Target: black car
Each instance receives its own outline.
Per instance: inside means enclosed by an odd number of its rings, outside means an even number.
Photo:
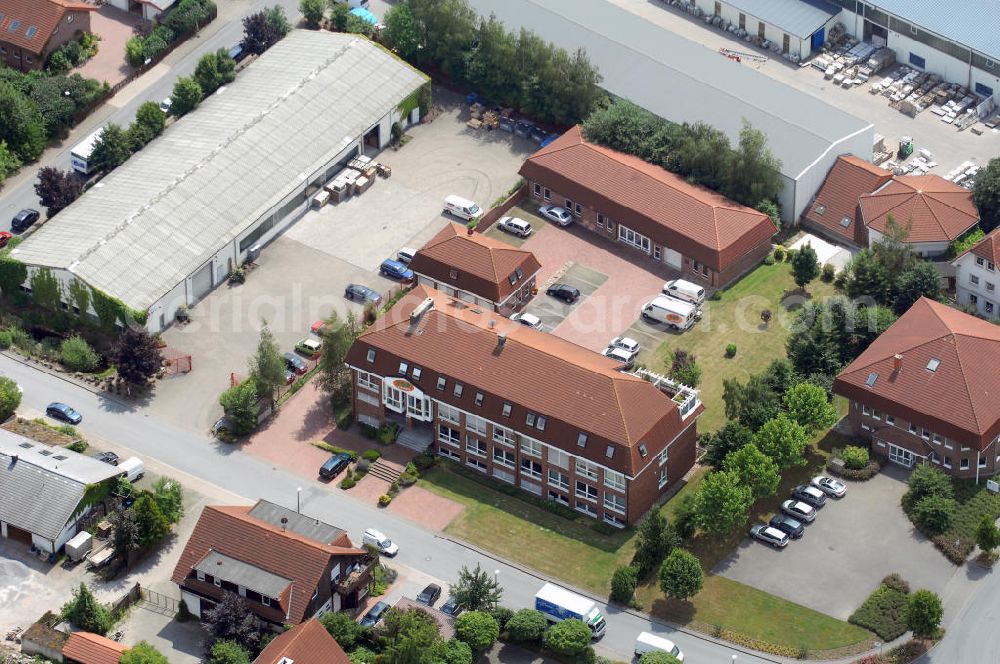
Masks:
[[[806,503],[814,507],[820,507],[824,505],[827,500],[826,494],[819,489],[810,485],[800,485],[795,488],[792,493],[793,498]]]
[[[790,538],[795,539],[802,537],[804,530],[802,523],[791,517],[780,513],[771,518],[768,525],[778,529],[787,534]]]
[[[120,458],[116,453],[109,451],[104,451],[94,455],[94,458],[98,460],[113,466],[118,466]]]
[[[451,616],[458,616],[463,610],[458,604],[457,599],[453,596],[449,596],[441,606],[439,610]]]
[[[338,453],[330,457],[319,470],[320,477],[324,479],[333,479],[348,465],[351,460],[351,456],[346,453]]]
[[[381,303],[381,295],[377,292],[369,287],[359,284],[348,284],[345,290],[345,298],[350,300],[373,304],[377,305]]]
[[[535,127],[534,123],[523,120],[515,122],[514,133],[519,136],[525,138],[529,138],[532,131]]]
[[[52,418],[66,422],[73,425],[79,424],[82,420],[82,415],[71,407],[63,403],[57,402],[53,402],[46,407],[46,414]]]
[[[499,129],[512,133],[515,127],[515,122],[513,118],[507,117],[500,117],[498,123]]]
[[[296,374],[300,375],[305,374],[308,370],[306,363],[298,356],[293,353],[286,352],[283,355],[287,368]]]
[[[228,52],[230,57],[237,63],[244,59],[248,54],[243,47],[241,43],[238,43],[230,48]]]
[[[548,138],[548,133],[538,127],[533,127],[529,134],[529,138],[535,142],[540,144],[545,141],[546,138]]]
[[[12,231],[17,232],[21,232],[25,230],[35,223],[40,217],[39,211],[34,209],[23,209],[13,217],[11,224]]]
[[[557,283],[552,285],[547,289],[546,294],[571,304],[577,301],[580,296],[580,291],[576,288],[564,283]]]
[[[374,628],[382,618],[387,610],[391,607],[389,604],[383,601],[379,601],[364,615],[360,621],[361,627]]]
[[[440,586],[436,584],[428,584],[421,592],[416,599],[417,602],[432,607],[439,598],[442,591]]]

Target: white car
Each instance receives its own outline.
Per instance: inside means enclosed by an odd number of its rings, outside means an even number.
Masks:
[[[529,313],[516,313],[509,319],[511,320],[532,328],[538,330],[542,330],[542,321],[536,316]]]
[[[502,230],[520,237],[525,238],[531,235],[533,230],[529,223],[517,217],[505,216],[500,219],[497,226]]]
[[[620,336],[611,340],[609,346],[623,349],[633,354],[637,354],[640,350],[640,343],[629,337]]]
[[[551,221],[562,227],[569,226],[573,221],[572,216],[567,210],[561,207],[550,205],[545,205],[539,208],[539,213]]]
[[[790,516],[798,520],[811,523],[815,519],[816,513],[815,508],[801,501],[793,500],[786,500],[781,505],[781,511]]]
[[[165,114],[170,115],[172,104],[172,97],[168,97],[160,102],[159,107]]]
[[[398,553],[399,547],[388,537],[380,531],[371,528],[364,531],[362,541],[363,545],[375,547],[382,554],[388,556],[394,556]]]
[[[840,498],[846,494],[847,488],[846,484],[839,480],[828,476],[817,476],[812,479],[810,483],[813,487],[817,488],[826,494],[833,497]]]
[[[776,548],[783,548],[788,545],[789,540],[788,535],[777,528],[769,526],[765,524],[757,524],[752,527],[750,533],[751,537],[759,540]]]
[[[622,365],[619,369],[626,370],[632,368],[634,365],[635,354],[621,348],[613,346],[609,346],[603,351],[603,355],[616,361]]]

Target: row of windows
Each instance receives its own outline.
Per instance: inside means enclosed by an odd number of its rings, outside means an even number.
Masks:
[[[942,446],[946,449],[954,449],[953,442],[949,439],[925,428],[919,427],[910,421],[907,427],[908,433],[917,436],[936,445]],[[897,424],[894,416],[887,413],[883,413],[878,410],[862,404],[862,414],[880,422],[884,418],[886,424],[895,427],[902,427]],[[971,448],[963,445],[959,448],[963,452],[969,451]]]
[[[969,278],[970,284],[978,287],[980,284],[980,280],[979,276],[970,273]],[[991,292],[995,292],[995,284],[989,281],[985,281],[985,287],[986,291]]]
[[[995,306],[994,303],[984,299],[983,302],[983,312],[989,314],[993,314],[995,310]],[[979,297],[974,294],[969,294],[968,298],[971,305],[978,306],[979,304]]]

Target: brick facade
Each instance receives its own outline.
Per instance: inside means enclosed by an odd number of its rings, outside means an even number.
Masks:
[[[3,38],[8,29],[0,30],[0,62],[15,70],[24,72],[43,69],[51,53],[67,43],[79,37],[82,33],[90,31],[90,10],[72,10],[66,9],[50,35],[37,34],[34,39],[44,46],[39,50],[26,47]],[[31,26],[22,22],[19,30],[23,31]]]
[[[679,271],[684,278],[710,288],[724,288],[756,266],[770,253],[771,245],[770,241],[760,243],[738,259],[733,261],[719,272],[690,257],[667,250],[663,244],[658,244],[656,237],[650,237],[649,252],[639,247],[633,247],[636,252],[646,254],[650,261],[661,262]],[[527,188],[530,198],[539,205],[551,204],[563,207],[573,214],[575,223],[610,241],[632,245],[619,239],[619,223],[628,228],[628,219],[611,219],[583,201],[576,201],[565,195],[548,187],[544,183],[528,181]],[[668,259],[668,253],[678,254],[680,261]]]
[[[441,455],[500,481],[512,484],[538,497],[552,500],[602,521],[619,526],[636,522],[674,483],[688,472],[695,462],[696,417],[690,416],[684,428],[673,440],[646,440],[646,463],[633,479],[584,457],[571,454],[546,443],[544,431],[530,437],[523,434],[525,422],[511,422],[503,426],[434,399],[431,420],[423,423],[407,416],[407,426],[425,428],[433,437],[432,447]],[[390,418],[382,396],[382,377],[352,368],[353,388],[353,404],[358,421],[376,426]]]
[[[899,455],[898,449],[908,450],[913,456],[912,463],[920,463],[923,459],[952,476],[964,478],[973,478],[980,477],[995,475],[1000,464],[999,450],[995,440],[981,453],[974,447],[946,437],[891,413],[884,412],[856,401],[850,401],[847,419],[855,435],[871,443],[871,453],[883,462],[892,461],[906,465],[906,455]]]
[[[422,285],[439,290],[450,296],[479,306],[488,308],[504,316],[508,317],[521,310],[533,297],[535,293],[537,273],[532,275],[514,292],[502,302],[496,302],[470,292],[456,288],[447,283],[438,281],[428,276],[421,274],[417,274],[417,284]]]

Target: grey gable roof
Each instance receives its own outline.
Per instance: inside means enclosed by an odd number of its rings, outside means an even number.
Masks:
[[[724,0],[730,5],[739,10],[775,26],[790,34],[800,38],[809,37],[840,12],[840,8],[824,0]]]
[[[116,467],[63,448],[45,445],[0,428],[0,520],[50,540],[55,540],[77,510],[89,484],[95,484],[123,473]]]
[[[66,269],[88,283],[139,310],[148,308],[300,186],[303,181],[426,82],[425,76],[377,45],[357,35],[295,30],[210,97],[37,231],[15,250],[17,258],[26,264]]]
[[[958,3],[942,2],[938,0],[867,0],[868,4],[875,6],[917,26],[978,51],[1000,61],[1000,6],[996,0],[962,0]]]

